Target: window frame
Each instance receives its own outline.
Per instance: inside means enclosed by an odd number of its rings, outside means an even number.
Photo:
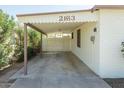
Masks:
[[[81,48],[81,29],[78,29],[77,32],[77,47],[80,48]]]
[[[74,39],[74,33],[72,32],[71,34],[71,38]]]

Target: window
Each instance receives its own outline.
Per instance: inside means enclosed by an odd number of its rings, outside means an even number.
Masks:
[[[80,49],[81,45],[81,30],[79,28],[77,31],[77,47],[79,47]]]
[[[73,31],[71,35],[72,39],[74,38]]]
[[[53,32],[55,33],[51,33],[47,34],[47,38],[60,38],[67,37],[71,38],[71,34],[69,33],[65,33],[57,32]]]

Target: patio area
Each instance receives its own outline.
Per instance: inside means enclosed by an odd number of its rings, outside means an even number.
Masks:
[[[23,68],[21,69],[10,78],[11,80],[16,79],[16,80],[11,86],[11,88],[108,88],[110,87],[107,83],[94,73],[81,61],[74,55],[70,52],[47,52],[40,55],[39,55],[32,59],[28,64],[28,75],[24,76],[23,74],[24,70]]]

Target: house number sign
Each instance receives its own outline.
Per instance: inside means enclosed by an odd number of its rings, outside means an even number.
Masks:
[[[75,21],[75,16],[59,16],[59,21]]]

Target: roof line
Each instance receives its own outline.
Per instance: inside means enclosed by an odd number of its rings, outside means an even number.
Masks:
[[[36,13],[22,14],[18,14],[15,16],[19,17],[30,16],[43,15],[55,14],[68,13],[81,12],[86,12],[91,11],[92,12],[98,9],[124,9],[124,5],[94,5],[92,8],[83,10],[79,10],[69,11],[64,11],[52,12],[40,13]]]
[[[91,9],[124,9],[124,5],[96,5]]]
[[[84,10],[79,10],[69,11],[65,11],[53,12],[40,13],[35,13],[23,14],[19,14],[15,15],[18,17],[27,16],[32,16],[39,15],[43,15],[56,14],[67,13],[80,12],[84,12],[91,11],[91,9],[86,9]]]

